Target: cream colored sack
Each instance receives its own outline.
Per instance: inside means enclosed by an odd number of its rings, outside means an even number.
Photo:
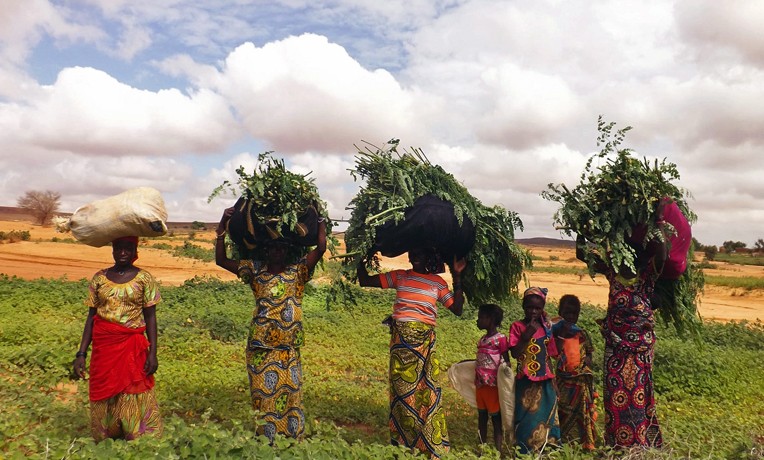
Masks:
[[[454,389],[464,398],[467,403],[473,407],[477,407],[476,400],[476,391],[475,380],[476,372],[475,370],[476,360],[467,360],[451,365],[447,372],[449,379]]]
[[[514,389],[515,381],[515,375],[511,366],[504,362],[502,362],[497,373],[498,387],[500,408],[502,420],[502,427],[505,434],[505,443],[511,446],[514,444],[514,419],[515,397]]]
[[[503,362],[500,365],[497,375],[500,408],[502,420],[502,427],[505,434],[505,443],[511,446],[514,442],[514,418],[515,396],[514,392],[515,376],[512,367]],[[467,403],[473,407],[477,407],[476,400],[475,371],[476,360],[467,360],[451,365],[447,372],[450,381],[455,390],[464,398]]]
[[[61,232],[71,231],[72,235],[79,241],[90,246],[101,247],[111,243],[116,238],[127,236],[152,237],[167,234],[167,214],[162,196],[158,190],[148,187],[141,187],[128,190],[117,195],[85,205],[77,209],[69,219],[53,219],[57,230]]]

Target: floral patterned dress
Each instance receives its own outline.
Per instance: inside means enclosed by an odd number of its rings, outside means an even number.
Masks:
[[[89,286],[89,295],[85,305],[96,310],[93,331],[90,384],[90,396],[91,434],[96,441],[111,438],[133,439],[143,435],[161,435],[163,427],[154,388],[154,377],[143,374],[143,368],[146,358],[148,342],[144,335],[145,327],[142,309],[155,307],[161,300],[157,283],[150,273],[141,269],[132,280],[124,283],[115,283],[106,277],[106,268],[94,274]]]
[[[626,280],[613,273],[607,274],[610,285],[607,315],[601,326],[605,341],[604,364],[605,443],[610,446],[621,447],[662,447],[662,437],[656,414],[652,369],[656,339],[654,331],[654,318],[650,300],[657,277],[656,272],[649,267],[633,280]]]
[[[253,274],[250,285],[255,298],[255,307],[249,331],[246,349],[246,359],[251,395],[252,407],[265,424],[258,426],[258,432],[272,440],[276,434],[300,439],[304,433],[305,419],[302,401],[302,371],[300,349],[304,341],[302,321],[302,301],[305,284],[310,278],[306,260],[302,258],[297,264],[289,265],[282,273],[272,274],[267,271],[265,264],[246,260],[240,262],[240,271],[245,268],[251,270]]]

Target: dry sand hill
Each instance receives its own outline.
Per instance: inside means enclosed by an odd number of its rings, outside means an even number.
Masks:
[[[53,228],[40,226],[19,218],[19,214],[7,215],[0,213],[0,231],[25,230],[31,233],[30,241],[0,244],[0,272],[27,279],[48,278],[66,278],[72,280],[91,277],[94,272],[113,263],[110,247],[95,248],[80,244],[55,241],[70,238],[71,235],[56,233]],[[584,265],[575,259],[574,249],[567,247],[528,245],[535,257],[535,266],[549,266],[577,267],[580,274],[559,274],[532,272],[528,273],[528,284],[549,287],[551,300],[568,293],[574,294],[586,302],[603,305],[607,299],[607,283],[601,276],[593,280],[586,274]],[[700,310],[703,318],[722,320],[764,320],[764,291],[722,288],[717,286],[707,286],[701,301]],[[207,263],[192,259],[174,257],[166,251],[148,247],[144,244],[139,249],[139,259],[135,264],[148,270],[164,284],[178,285],[195,276],[212,276],[227,280],[236,279],[233,275],[218,267],[212,262]],[[746,266],[719,263],[717,269],[705,271],[709,275],[758,277],[764,278],[764,267]],[[210,248],[214,235],[212,230],[195,232],[195,244]],[[177,229],[175,239],[161,239],[162,243],[182,245],[191,229]],[[384,260],[383,265],[388,268],[409,267],[405,256]]]

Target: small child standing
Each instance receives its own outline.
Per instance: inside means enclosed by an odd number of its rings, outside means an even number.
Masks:
[[[546,445],[559,445],[560,431],[557,410],[557,396],[554,384],[552,357],[557,357],[558,353],[555,341],[552,337],[551,326],[544,311],[547,289],[532,286],[524,292],[522,303],[525,319],[511,323],[509,341],[512,356],[518,360],[515,387],[515,418],[514,425],[516,442],[522,453],[540,453]]]
[[[503,430],[501,417],[497,374],[502,360],[509,364],[509,343],[508,338],[497,330],[503,319],[503,311],[500,306],[493,304],[485,304],[480,306],[478,312],[477,327],[487,333],[477,342],[477,355],[475,369],[476,400],[478,411],[478,422],[479,434],[481,443],[486,443],[488,421],[489,415],[493,425],[493,439],[497,450],[501,452],[501,446],[503,442]]]
[[[593,347],[589,334],[577,325],[581,307],[580,301],[576,296],[568,294],[560,298],[558,312],[562,319],[553,325],[552,330],[560,355],[558,362],[556,379],[559,395],[559,417],[563,442],[579,442],[584,450],[594,450],[597,436],[595,424],[597,415],[595,410],[594,401],[592,362]]]

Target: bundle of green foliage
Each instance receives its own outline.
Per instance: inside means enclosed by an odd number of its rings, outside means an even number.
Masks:
[[[597,146],[602,150],[588,160],[578,185],[572,189],[563,184],[555,185],[550,183],[542,196],[561,205],[554,215],[554,221],[558,228],[570,237],[574,233],[586,240],[585,257],[591,276],[595,275],[595,266],[604,262],[612,271],[619,272],[623,266],[635,272],[636,249],[632,245],[636,243],[646,250],[652,240],[669,243],[676,230],[667,222],[660,226],[656,223],[659,216],[659,205],[666,196],[674,201],[689,222],[694,222],[696,217],[686,203],[687,192],[671,182],[680,179],[676,165],[665,160],[650,162],[646,158],[641,161],[632,156],[633,150],[619,148],[629,127],[613,132],[615,123],[606,123],[599,117]],[[704,284],[703,274],[692,258],[693,254],[690,248],[687,269],[678,280],[660,278],[656,286],[654,302],[663,320],[672,323],[680,333],[686,330],[697,333],[700,322],[696,305]],[[642,240],[635,242],[632,236],[637,227],[647,227]],[[602,164],[595,167],[595,159]]]
[[[466,256],[467,267],[462,274],[462,285],[467,298],[473,303],[506,300],[515,294],[524,269],[531,266],[530,254],[514,242],[514,230],[522,228],[522,222],[516,213],[499,206],[487,207],[474,197],[450,174],[437,165],[431,164],[421,149],[413,148],[411,152],[398,153],[399,140],[393,139],[382,149],[375,147],[362,150],[357,147],[356,166],[351,172],[355,180],[364,179],[365,183],[349,205],[352,212],[345,238],[348,253],[343,262],[343,274],[351,280],[355,278],[357,267],[364,262],[370,265],[366,268],[379,269],[378,260],[373,253],[378,228],[389,222],[401,222],[406,212],[420,196],[431,195],[453,204],[457,221],[461,226],[466,215],[475,226],[475,244]]]
[[[325,203],[321,200],[313,178],[308,178],[310,173],[304,175],[290,172],[286,167],[283,159],[277,159],[272,156],[273,152],[269,151],[258,155],[258,164],[253,173],[249,175],[241,165],[236,171],[239,177],[235,186],[227,180],[213,190],[208,199],[208,203],[226,190],[236,196],[240,194],[246,204],[245,213],[253,220],[252,224],[267,231],[273,239],[289,233],[298,234],[305,231],[298,228],[300,220],[311,206],[315,208],[319,217],[326,220],[327,232],[330,236],[333,223],[328,217]],[[247,246],[227,239],[227,243],[236,257],[262,260],[264,256],[262,245]],[[294,258],[302,256],[309,252],[309,247],[297,245],[292,248]],[[335,243],[331,237],[328,242],[329,249],[334,252]]]

